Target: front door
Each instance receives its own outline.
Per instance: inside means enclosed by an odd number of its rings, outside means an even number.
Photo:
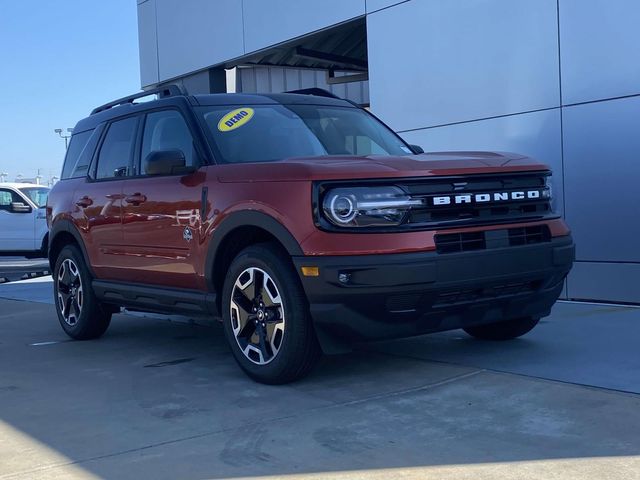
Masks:
[[[147,174],[145,160],[150,154],[157,151],[180,150],[185,155],[186,166],[197,166],[200,162],[189,127],[178,110],[163,110],[147,114],[142,137],[138,176],[124,181],[123,214],[124,249],[130,266],[130,281],[147,284],[159,284],[169,287],[196,289],[204,289],[203,262],[198,261],[202,247],[201,223],[200,214],[206,173],[204,168],[189,174],[153,176]]]

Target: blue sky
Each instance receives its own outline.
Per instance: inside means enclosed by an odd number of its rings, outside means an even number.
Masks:
[[[64,141],[54,133],[54,129],[72,127],[94,107],[107,101],[133,93],[140,89],[136,7],[136,0],[110,0],[106,1],[84,0],[45,1],[1,0],[0,5],[0,172],[8,172],[11,182],[19,172],[26,177],[34,177],[40,167],[44,176],[59,175],[64,155]]]

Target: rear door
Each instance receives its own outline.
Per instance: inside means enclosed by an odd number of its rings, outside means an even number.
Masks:
[[[25,199],[12,189],[8,188],[0,188],[0,251],[30,251],[35,249],[34,231],[35,227],[35,213],[31,207],[28,212],[13,212],[11,205],[13,203],[22,203],[25,205],[29,205]]]
[[[132,173],[132,160],[140,116],[132,116],[114,121],[108,125],[91,167],[91,174],[86,183],[79,186],[74,193],[74,203],[77,208],[76,221],[81,227],[81,232],[94,270],[98,278],[113,280],[121,280],[126,277],[123,273],[128,267],[123,254],[122,209],[123,185],[124,179]]]
[[[145,160],[150,154],[157,151],[178,150],[183,152],[187,166],[199,167],[201,155],[188,122],[178,109],[167,109],[147,113],[139,140],[140,146],[136,164],[137,176],[124,182],[123,209],[123,228],[126,259],[131,268],[129,280],[149,284],[159,284],[169,287],[204,289],[203,262],[197,261],[202,250],[201,219],[200,214],[203,198],[203,189],[206,177],[205,169],[199,169],[192,173],[157,176],[147,175]]]

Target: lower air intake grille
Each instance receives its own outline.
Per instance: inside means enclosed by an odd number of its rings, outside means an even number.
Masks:
[[[534,226],[508,229],[510,246],[515,246],[533,244],[546,242],[550,241],[551,237],[548,226],[544,225]]]
[[[470,232],[446,234],[437,234],[435,237],[436,248],[437,252],[443,254],[506,247],[510,247],[528,245],[546,242],[550,241],[551,237],[549,229],[547,225],[535,225],[537,226],[522,227],[500,230],[494,230],[482,232]]]

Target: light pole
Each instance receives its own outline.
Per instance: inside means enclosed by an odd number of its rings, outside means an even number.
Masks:
[[[56,133],[62,138],[64,139],[65,143],[65,149],[69,148],[68,147],[68,139],[70,138],[73,131],[73,128],[67,128],[66,130],[67,134],[63,134],[63,129],[59,128],[58,128],[53,131]]]

